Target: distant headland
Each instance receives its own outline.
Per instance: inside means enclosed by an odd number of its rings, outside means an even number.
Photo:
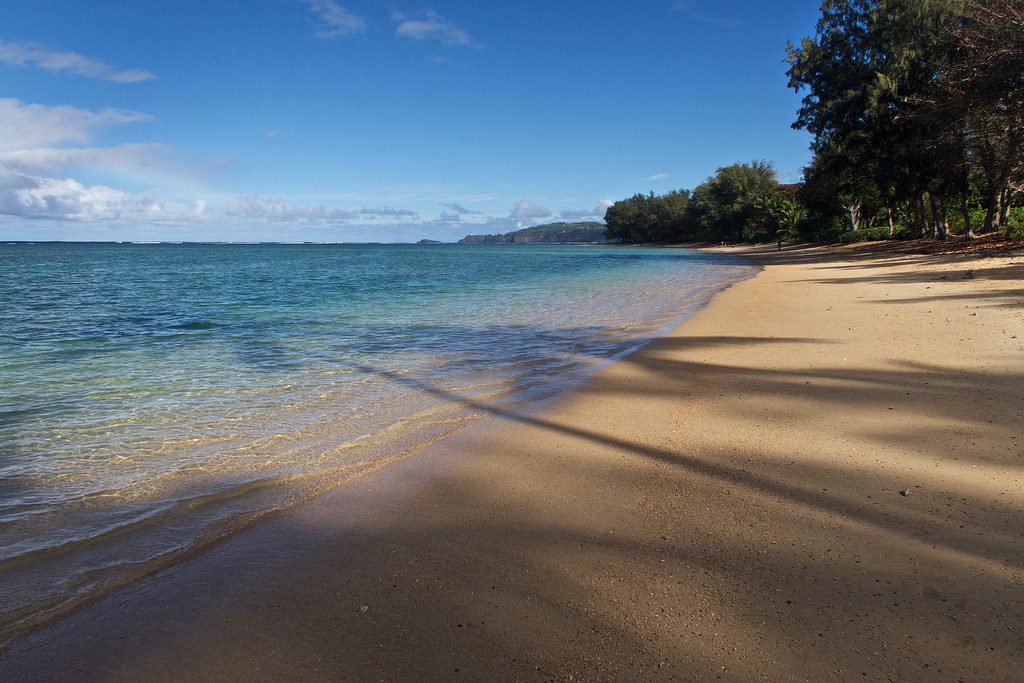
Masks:
[[[587,244],[608,242],[605,236],[605,224],[597,222],[580,222],[574,223],[558,222],[531,227],[503,234],[491,235],[468,235],[457,243],[462,245],[499,244]]]

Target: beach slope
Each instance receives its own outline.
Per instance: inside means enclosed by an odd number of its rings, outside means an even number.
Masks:
[[[577,391],[535,410],[491,419],[232,538],[201,555],[108,597],[72,617],[13,642],[0,658],[0,679],[132,679],[560,679],[1019,680],[1024,665],[1024,257],[862,255],[814,248],[748,250],[766,269],[728,290],[680,328],[599,372]]]

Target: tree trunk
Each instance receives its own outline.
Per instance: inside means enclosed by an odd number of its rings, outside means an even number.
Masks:
[[[960,208],[963,219],[964,227],[964,237],[968,240],[973,240],[975,236],[972,225],[969,204],[967,199],[964,195],[961,200],[961,204]]]
[[[984,231],[989,232],[994,231],[997,227],[998,223],[999,209],[998,205],[999,199],[999,192],[993,188],[990,187],[987,193],[986,200],[986,215],[984,225]]]
[[[889,234],[890,238],[894,237],[895,233],[895,225],[893,216],[893,212],[892,208],[888,208],[887,213],[889,229]]]
[[[858,202],[853,202],[845,207],[848,211],[851,227],[854,232],[859,231],[861,223],[861,215],[862,205]]]
[[[935,240],[945,240],[948,236],[948,223],[946,215],[944,198],[937,197],[933,194],[930,198],[931,202],[933,229],[933,235]]]
[[[1008,228],[1010,203],[1009,188],[1005,186],[1000,195],[1000,199],[999,226]]]
[[[970,185],[969,172],[965,169],[962,174],[961,178],[960,209],[962,214],[964,225],[964,238],[970,240],[975,238],[971,222],[969,202],[970,200]]]
[[[927,239],[929,230],[926,200],[927,193],[921,193],[917,199],[917,217],[922,239]]]

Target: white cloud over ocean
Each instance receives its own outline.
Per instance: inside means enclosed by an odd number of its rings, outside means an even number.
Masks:
[[[543,219],[552,216],[553,212],[545,207],[533,204],[524,198],[516,204],[510,212],[510,218],[515,221],[521,223],[525,223],[535,219]]]
[[[61,143],[81,144],[90,142],[98,130],[108,127],[149,120],[154,117],[135,111],[109,108],[95,111],[64,105],[53,106],[27,103],[11,98],[1,98],[0,103],[0,165],[0,215],[25,219],[43,219],[90,222],[128,219],[153,221],[184,220],[195,217],[195,207],[163,199],[152,193],[131,193],[101,184],[87,184],[59,173],[71,168],[111,170],[130,170],[138,173],[154,167],[164,146],[151,144],[131,144],[114,147],[59,147]]]
[[[552,219],[554,211],[523,198],[503,214],[496,215],[466,206],[467,202],[493,201],[493,196],[458,194],[455,188],[426,187],[394,193],[396,197],[423,195],[416,202],[444,207],[437,215],[394,206],[383,195],[357,208],[340,208],[316,201],[203,193],[197,182],[236,162],[233,158],[192,168],[176,160],[172,148],[163,144],[142,142],[108,146],[86,146],[101,129],[153,118],[140,112],[111,109],[92,111],[69,106],[45,106],[5,98],[0,103],[0,227],[4,227],[4,238],[12,238],[11,220],[23,220],[19,235],[84,236],[59,225],[80,224],[83,230],[94,229],[98,239],[118,225],[143,238],[216,239],[215,235],[267,239],[276,234],[283,240],[341,241],[346,239],[392,241],[424,238],[457,239],[467,234],[506,232]],[[143,191],[131,191],[111,186],[110,182],[86,182],[81,178],[97,176],[105,178],[131,177],[135,183],[148,180],[157,187]],[[561,211],[560,219],[599,219],[604,206],[601,202],[593,211]],[[181,196],[169,196],[160,190],[167,182],[191,188]],[[358,194],[330,200],[357,202]],[[27,225],[51,225],[41,233]],[[430,202],[430,192],[443,199]],[[168,231],[160,234],[157,225]]]
[[[0,215],[26,219],[44,219],[86,222],[127,220],[157,222],[191,220],[202,214],[203,205],[197,203],[191,206],[160,198],[154,194],[130,193],[103,185],[88,186],[70,178],[39,177],[10,171],[0,166]]]
[[[52,145],[60,143],[86,143],[91,140],[96,130],[104,127],[135,122],[153,120],[152,116],[136,111],[110,108],[94,111],[66,105],[52,106],[26,103],[14,98],[0,98],[0,149],[24,149],[44,145]]]
[[[244,197],[228,208],[226,215],[277,222],[299,222],[325,224],[346,224],[356,220],[414,220],[420,218],[416,211],[397,209],[391,207],[367,208],[356,210],[333,209],[318,205],[314,206],[288,203],[279,199],[266,199],[256,196]]]

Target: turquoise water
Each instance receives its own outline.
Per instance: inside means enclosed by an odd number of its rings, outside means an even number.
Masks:
[[[599,363],[654,333],[753,268],[735,258],[668,249],[583,247],[497,247],[333,245],[39,245],[0,245],[0,570],[5,584],[0,606],[0,634],[26,628],[165,564],[276,509],[293,504],[336,482],[461,428],[487,412],[483,405],[501,409],[556,391]]]

